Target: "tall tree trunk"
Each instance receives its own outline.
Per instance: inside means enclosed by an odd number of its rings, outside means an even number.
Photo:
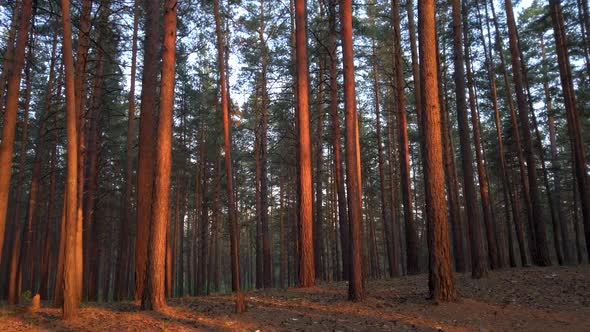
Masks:
[[[495,37],[497,52],[500,59],[500,69],[503,75],[503,80],[506,93],[506,99],[510,113],[511,133],[514,142],[519,168],[522,191],[523,192],[526,206],[527,217],[529,224],[533,223],[534,217],[532,211],[532,204],[529,189],[529,184],[527,180],[525,167],[524,156],[521,147],[520,133],[517,121],[515,106],[512,98],[512,94],[504,55],[504,51],[497,18],[495,12],[494,4],[491,0],[489,3],[491,7],[493,24],[495,29]],[[525,239],[525,226],[520,220],[515,219],[515,225],[520,252],[522,266],[529,266],[529,261],[526,254],[527,248],[527,243]],[[514,210],[519,211],[515,206],[519,205],[516,186],[513,186],[511,195],[514,203]],[[531,250],[535,246],[531,233],[528,240],[528,245]],[[486,5],[486,17],[489,17]],[[514,175],[512,180],[517,181]]]
[[[477,13],[478,27],[480,31],[480,39],[484,48],[485,58],[485,62],[490,93],[490,98],[494,112],[494,120],[498,145],[498,159],[500,162],[502,181],[502,189],[504,200],[506,231],[508,235],[509,260],[511,267],[515,267],[516,263],[512,237],[512,224],[521,223],[520,218],[520,211],[515,209],[514,196],[516,193],[511,192],[512,185],[510,184],[505,157],[505,153],[503,140],[501,123],[497,92],[496,77],[494,71],[495,66],[493,60],[491,34],[488,21],[486,19],[487,31],[488,35],[487,42],[484,36],[483,25],[479,3],[476,7]]]
[[[340,241],[342,249],[342,279],[348,279],[350,269],[349,238],[349,229],[345,190],[344,173],[342,170],[342,165],[340,135],[340,121],[338,111],[338,105],[337,56],[337,48],[336,41],[337,37],[336,24],[336,6],[337,0],[330,0],[329,9],[329,36],[330,64],[329,68],[330,74],[330,114],[332,130],[332,145],[334,153],[334,163],[335,173],[334,175],[336,183],[338,203],[338,218],[340,233]]]
[[[315,217],[313,230],[315,273],[317,279],[326,279],[326,272],[324,268],[326,261],[324,254],[324,245],[325,235],[323,229],[324,222],[323,219],[323,194],[322,177],[323,155],[323,142],[324,110],[324,80],[326,60],[326,56],[323,52],[319,57],[318,87],[317,102],[317,109],[316,156],[315,183]],[[324,17],[324,6],[320,2],[320,15]]]
[[[540,34],[540,44],[542,59],[543,81],[544,100],[547,113],[547,120],[549,132],[549,138],[551,154],[551,164],[554,180],[554,187],[553,189],[555,197],[553,204],[559,216],[559,223],[561,239],[563,246],[564,262],[567,264],[573,264],[574,260],[573,246],[572,245],[574,240],[569,225],[569,221],[566,216],[562,202],[561,187],[561,166],[558,160],[558,151],[556,141],[555,114],[552,104],[549,83],[545,44],[543,34]]]
[[[467,217],[469,224],[469,236],[471,252],[471,258],[472,278],[479,278],[487,276],[487,267],[483,235],[479,210],[477,203],[473,171],[473,158],[471,148],[471,144],[465,95],[465,76],[462,34],[460,0],[452,0],[453,50],[455,92],[457,111],[462,161],[463,179],[463,188],[466,206]]]
[[[564,19],[561,8],[560,1],[550,0],[550,12],[557,52],[560,78],[566,111],[566,117],[568,125],[568,133],[572,142],[573,146],[575,161],[575,169],[579,194],[582,210],[583,221],[587,253],[590,258],[590,192],[588,185],[587,167],[579,117],[576,103],[576,99],[568,53]]]
[[[437,63],[439,65],[438,76],[438,81],[439,99],[441,119],[441,129],[443,153],[443,160],[445,172],[445,183],[447,190],[449,213],[451,219],[451,223],[453,240],[453,254],[456,271],[462,273],[466,271],[466,254],[465,250],[466,246],[464,232],[464,222],[460,204],[459,191],[459,185],[453,143],[450,130],[449,111],[448,98],[446,93],[447,89],[446,79],[447,75],[445,65],[444,69],[440,69],[440,56],[438,56]],[[443,48],[442,53],[445,60],[447,59],[446,52],[446,48]],[[437,54],[441,54],[440,49]]]
[[[471,66],[471,62],[468,18],[468,9],[466,1],[462,1],[462,28],[464,43],[465,62],[468,85],[469,106],[471,114],[471,124],[473,131],[473,138],[475,150],[476,162],[479,184],[480,194],[483,211],[483,216],[487,239],[489,260],[492,270],[501,266],[496,235],[497,231],[493,216],[492,205],[493,199],[488,191],[487,176],[487,172],[484,165],[484,157],[482,153],[482,147],[481,136],[479,126],[477,105],[476,101],[475,84]]]
[[[383,153],[383,143],[381,131],[380,98],[379,73],[377,62],[376,45],[375,36],[372,36],[372,66],[373,84],[374,102],[376,122],[377,146],[379,177],[379,195],[382,221],[384,233],[385,251],[388,263],[389,277],[397,276],[396,265],[393,244],[394,246],[391,226],[392,224],[389,214],[389,211],[386,197],[387,193],[385,185],[385,169]],[[374,26],[374,12],[372,12],[370,17],[371,21],[371,26]]]
[[[153,179],[154,169],[154,117],[156,106],[156,95],[157,89],[160,24],[159,23],[159,0],[145,0],[145,25],[144,56],[141,98],[140,105],[139,136],[139,142],[137,180],[137,200],[135,254],[135,282],[134,299],[137,301],[141,299],[143,292],[147,262],[148,242],[150,231],[150,220],[152,205]]]
[[[224,142],[225,162],[226,184],[228,207],[228,217],[230,233],[230,249],[232,277],[232,289],[236,294],[236,312],[239,313],[245,310],[245,305],[241,294],[240,285],[239,252],[239,229],[238,225],[233,186],[233,178],[231,152],[231,146],[230,123],[228,99],[227,93],[228,89],[224,58],[223,39],[219,11],[219,0],[213,0],[217,42],[217,57],[220,80],[220,87]]]
[[[406,109],[404,90],[405,84],[403,74],[403,61],[400,26],[399,0],[392,0],[392,18],[394,51],[393,55],[394,59],[394,71],[395,81],[397,118],[399,149],[402,197],[404,208],[407,267],[408,274],[416,274],[419,272],[418,259],[418,240],[415,222],[412,209],[412,194],[410,173],[409,141],[407,128]]]
[[[77,117],[78,137],[78,164],[77,219],[76,252],[78,265],[76,266],[77,282],[80,289],[78,295],[81,299],[86,290],[83,286],[84,282],[89,276],[90,264],[84,258],[90,255],[83,255],[89,251],[88,241],[84,241],[84,238],[89,238],[84,230],[89,226],[83,218],[84,191],[86,146],[86,140],[85,136],[86,126],[86,95],[87,91],[86,80],[86,70],[88,59],[91,24],[91,16],[92,0],[83,0],[79,20],[79,31],[77,43],[74,76],[75,74],[75,100]],[[86,247],[82,244],[86,242]]]
[[[0,165],[2,165],[0,173],[0,261],[2,256],[2,251],[5,235],[6,218],[10,188],[10,184],[12,169],[13,152],[15,137],[20,86],[22,71],[25,60],[25,49],[28,39],[32,13],[32,0],[23,0],[20,19],[18,25],[18,35],[16,39],[13,62],[10,67],[12,71],[8,76],[4,118],[2,129],[2,136],[0,146]]]
[[[133,146],[135,111],[135,89],[137,61],[139,14],[139,0],[134,0],[134,7],[131,68],[130,81],[130,88],[128,98],[128,114],[127,129],[125,175],[123,194],[123,199],[121,207],[121,216],[117,262],[117,266],[114,295],[115,300],[122,300],[128,296],[128,287],[127,280],[129,272],[127,268],[129,260],[129,227],[132,217],[131,207],[132,209],[133,167]]]
[[[164,294],[164,262],[166,239],[166,226],[169,215],[170,176],[171,168],[172,125],[173,119],[175,75],[174,69],[175,65],[176,20],[177,0],[165,0],[163,24],[164,35],[162,53],[162,60],[159,119],[154,177],[154,190],[148,252],[147,272],[141,306],[145,310],[162,310],[166,305]]]
[[[451,261],[448,234],[448,229],[444,188],[444,170],[439,166],[442,162],[442,151],[440,121],[440,110],[437,79],[435,16],[435,4],[433,0],[425,0],[420,2],[418,10],[419,14],[420,64],[421,83],[422,87],[423,116],[422,120],[425,151],[424,156],[424,164],[426,211],[428,223],[429,271],[429,289],[430,297],[436,301],[450,301],[456,299],[458,296],[455,290]]]
[[[516,92],[520,123],[524,141],[524,153],[527,161],[526,165],[528,178],[532,212],[534,220],[534,232],[535,248],[533,258],[536,264],[540,266],[547,266],[551,264],[547,243],[546,222],[543,208],[540,199],[537,176],[536,162],[531,132],[529,122],[529,112],[534,111],[528,109],[523,88],[523,82],[516,27],[512,4],[512,0],[504,0],[509,36],[509,42],[513,75],[513,79]]]
[[[78,219],[77,206],[78,196],[78,133],[75,91],[74,65],[72,54],[72,26],[70,16],[70,5],[69,0],[61,0],[62,9],[63,37],[62,46],[65,75],[66,115],[67,150],[67,169],[65,201],[65,225],[61,236],[65,239],[63,253],[64,257],[63,272],[63,318],[67,320],[76,318],[80,301],[80,287],[77,266],[82,263],[78,259],[77,247]]]
[[[8,83],[8,79],[11,73],[14,62],[14,55],[15,40],[17,33],[17,28],[20,21],[19,16],[22,10],[22,1],[16,1],[12,14],[10,27],[7,33],[6,47],[4,53],[4,59],[2,67],[2,72],[0,78],[0,115],[5,116],[5,110],[4,108],[6,99],[5,90]]]
[[[260,131],[260,157],[261,177],[260,181],[261,211],[262,243],[263,265],[263,285],[266,289],[272,287],[272,276],[271,253],[268,210],[268,181],[267,168],[268,140],[267,136],[269,99],[267,87],[267,69],[268,65],[267,44],[265,37],[265,24],[266,20],[265,7],[265,1],[261,0],[260,5],[260,20],[259,35],[261,51],[261,111],[260,118],[261,122]]]
[[[356,100],[352,32],[352,0],[340,0],[341,36],[343,53],[344,85],[346,144],[346,159],[347,187],[350,224],[350,259],[351,265],[350,269],[348,295],[349,300],[359,301],[365,297],[362,256],[362,195],[361,191],[362,185],[360,177],[360,166],[358,136],[358,116],[356,106]]]
[[[295,0],[296,44],[297,86],[298,123],[299,151],[300,186],[299,209],[299,241],[300,245],[299,270],[299,285],[302,287],[311,287],[315,285],[313,229],[311,156],[309,106],[307,50],[306,21],[306,0]]]
[[[31,76],[30,74],[32,63],[33,38],[30,38],[25,73],[26,81],[25,94],[24,117],[22,122],[19,157],[17,178],[15,192],[14,222],[17,226],[13,242],[13,249],[11,254],[9,286],[9,304],[14,304],[18,302],[18,294],[20,294],[20,289],[19,285],[23,282],[21,279],[17,280],[17,275],[21,275],[24,268],[31,270],[35,269],[32,263],[33,255],[31,251],[32,245],[31,241],[26,242],[24,250],[21,250],[21,218],[20,214],[21,210],[21,203],[22,189],[24,186],[24,178],[26,157],[29,110],[31,95]],[[28,284],[25,284],[26,289],[32,289],[32,278],[29,277]],[[27,228],[27,239],[32,239],[32,228]]]

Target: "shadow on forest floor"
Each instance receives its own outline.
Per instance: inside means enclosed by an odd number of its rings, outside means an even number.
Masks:
[[[240,314],[233,313],[234,304],[232,295],[217,295],[168,299],[168,307],[160,312],[140,311],[139,305],[131,302],[84,304],[78,319],[66,322],[60,320],[60,309],[45,308],[34,314],[7,315],[7,309],[0,310],[0,330],[17,331],[43,330],[74,331],[96,331],[161,330],[172,331],[195,330],[220,331],[333,330],[348,331],[373,330],[402,331],[413,330],[424,331],[499,330],[590,331],[590,266],[530,268],[495,271],[487,279],[473,280],[466,274],[456,274],[458,289],[462,297],[460,301],[436,305],[425,299],[427,280],[425,275],[412,276],[387,280],[367,280],[367,297],[363,302],[353,303],[346,300],[346,283],[326,283],[310,289],[258,290],[246,292],[247,312]]]

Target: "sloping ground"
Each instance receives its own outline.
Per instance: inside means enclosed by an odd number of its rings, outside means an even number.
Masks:
[[[367,281],[368,298],[359,304],[346,301],[347,283],[335,283],[325,284],[312,289],[301,289],[253,291],[247,293],[248,312],[238,315],[233,313],[233,298],[228,295],[217,295],[169,300],[169,309],[161,313],[139,311],[138,305],[131,303],[101,304],[85,304],[81,310],[79,319],[69,322],[61,322],[59,309],[47,308],[35,313],[13,314],[8,307],[0,311],[0,331],[33,331],[38,330],[81,331],[144,331],[165,330],[174,331],[197,330],[228,331],[320,331],[324,330],[337,331],[441,331],[590,331],[590,266],[574,267],[529,268],[491,272],[489,279],[473,280],[467,275],[457,275],[457,282],[462,298],[459,302],[436,305],[425,299],[427,288],[427,277],[423,275],[387,280]]]

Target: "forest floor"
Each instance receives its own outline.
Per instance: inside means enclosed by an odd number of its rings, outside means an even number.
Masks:
[[[367,280],[367,298],[357,304],[346,300],[347,284],[343,282],[323,284],[311,289],[265,290],[246,292],[247,312],[238,315],[233,313],[233,297],[229,295],[215,295],[168,300],[169,307],[161,313],[140,311],[138,305],[130,302],[97,304],[84,304],[78,319],[66,322],[60,320],[60,309],[44,308],[35,313],[16,313],[14,308],[0,308],[0,331],[180,331],[189,330],[224,331],[457,331],[590,331],[590,265],[575,267],[523,268],[491,272],[488,279],[472,280],[469,274],[457,274],[457,285],[462,299],[454,303],[434,304],[425,298],[427,291],[427,275],[419,275],[387,280]]]

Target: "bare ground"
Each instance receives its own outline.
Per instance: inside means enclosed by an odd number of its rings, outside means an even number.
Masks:
[[[140,311],[138,305],[130,302],[102,304],[84,304],[78,320],[65,322],[60,319],[60,309],[44,308],[35,313],[15,313],[15,308],[0,308],[0,331],[161,331],[208,330],[219,331],[408,331],[590,331],[590,266],[574,267],[528,268],[492,272],[488,279],[474,280],[467,274],[457,276],[457,283],[462,299],[457,302],[436,305],[425,299],[427,288],[427,276],[423,275],[386,280],[367,280],[367,298],[361,303],[352,303],[346,300],[347,283],[331,283],[308,289],[250,291],[246,295],[248,311],[238,315],[233,313],[233,298],[229,295],[216,295],[168,300],[169,307],[161,313]]]

